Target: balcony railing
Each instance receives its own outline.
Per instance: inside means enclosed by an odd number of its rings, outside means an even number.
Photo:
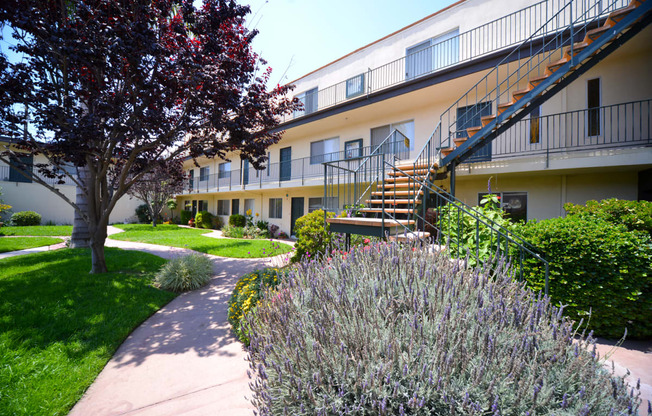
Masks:
[[[582,110],[532,117],[521,120],[487,145],[480,154],[486,155],[469,161],[485,161],[509,158],[544,155],[548,156],[555,153],[581,151],[606,148],[652,145],[652,100],[642,100]]]
[[[532,36],[544,25],[546,34],[567,28],[560,21],[550,18],[564,8],[568,0],[545,0],[487,23],[375,68],[360,73],[348,79],[313,92],[307,92],[298,97],[304,104],[304,109],[286,117],[283,121],[289,121],[322,109],[333,106],[366,94],[370,94],[387,88],[447,69],[455,65],[473,60],[518,45]],[[577,2],[575,16],[582,16],[583,21],[588,21],[603,13],[599,8],[588,11],[582,9],[583,2]]]
[[[0,181],[8,182],[29,183],[33,182],[20,174],[16,172],[12,172],[10,166],[0,166]],[[63,177],[63,183],[61,184],[58,179],[50,178],[40,176],[48,185],[76,185],[69,177]]]
[[[308,157],[299,158],[268,164],[264,170],[256,170],[251,165],[246,168],[213,174],[202,177],[196,176],[188,180],[183,193],[223,192],[234,190],[243,190],[285,186],[302,186],[312,181],[314,185],[322,185],[324,172],[323,163],[336,160],[352,169],[356,169],[360,164],[362,159],[370,155],[372,151],[377,150],[378,145],[359,148]],[[409,150],[404,143],[405,136],[394,136],[398,138],[394,141],[384,142],[381,152],[388,154],[398,155],[408,158]]]

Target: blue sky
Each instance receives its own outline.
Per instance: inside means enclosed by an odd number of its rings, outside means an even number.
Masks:
[[[251,0],[242,2],[251,5],[252,12],[249,17],[249,28],[257,28],[260,32],[254,42],[254,48],[268,63],[273,69],[270,84],[285,83],[292,81],[354,50],[410,24],[455,2],[456,0]]]

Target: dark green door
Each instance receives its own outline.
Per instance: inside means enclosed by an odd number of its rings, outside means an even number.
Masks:
[[[296,220],[304,215],[304,197],[293,197],[291,201],[291,235],[294,235],[294,231]]]
[[[280,172],[279,181],[287,181],[291,179],[291,147],[288,147],[280,149],[280,164],[279,168]]]

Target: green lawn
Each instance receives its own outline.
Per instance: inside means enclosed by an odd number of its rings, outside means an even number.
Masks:
[[[0,253],[26,249],[31,248],[51,245],[63,242],[63,240],[57,238],[47,237],[0,237]]]
[[[0,227],[0,236],[4,235],[7,236],[70,236],[72,233],[72,225],[47,226],[6,226]]]
[[[154,274],[164,264],[164,260],[149,254],[106,248],[107,266],[114,272],[98,275],[89,275],[90,263],[90,251],[83,249],[67,249],[21,256],[0,260],[0,415],[65,415],[79,399],[131,331],[153,313],[175,297],[173,293],[160,290],[151,285]]]
[[[110,238],[114,239],[186,248],[201,252],[225,257],[244,258],[254,258],[267,257],[291,251],[292,247],[286,244],[259,239],[219,239],[200,235],[210,232],[212,230],[183,228],[175,225],[160,225],[156,227],[146,224],[120,224],[115,226],[126,231],[124,233],[114,234]]]

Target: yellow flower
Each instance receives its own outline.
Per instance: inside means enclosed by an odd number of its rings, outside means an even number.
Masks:
[[[252,212],[251,208],[250,210],[249,208],[246,212],[246,215],[251,216]]]
[[[255,216],[258,217],[259,215],[259,213],[256,213]]]

